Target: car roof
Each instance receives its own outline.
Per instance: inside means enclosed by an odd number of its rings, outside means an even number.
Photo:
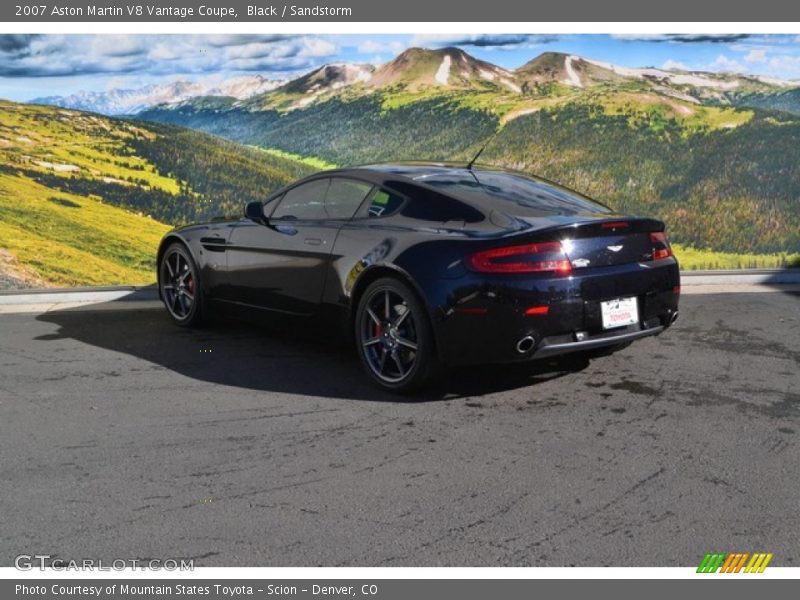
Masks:
[[[378,184],[382,184],[388,181],[401,179],[413,182],[424,182],[424,178],[439,174],[452,174],[461,170],[466,176],[470,173],[465,166],[447,163],[421,162],[410,162],[375,163],[342,168],[315,173],[312,177],[337,176],[349,176],[361,178]]]
[[[468,169],[467,165],[443,162],[389,162],[363,165],[320,172],[308,177],[305,181],[325,177],[353,177],[408,195],[408,187],[412,186],[448,197],[484,214],[488,221],[505,226],[519,218],[537,218],[559,215],[568,218],[579,213],[612,213],[608,207],[575,191],[543,178],[513,170],[481,164]]]
[[[483,164],[477,165],[470,169],[462,163],[414,161],[375,163],[342,168],[315,173],[308,179],[329,176],[356,177],[381,185],[397,181],[401,181],[418,185],[426,185],[431,181],[441,178],[462,178],[473,181],[483,173],[490,173],[523,176],[544,185],[558,185],[542,178],[510,170]],[[470,202],[475,198],[468,198],[459,193],[457,189],[449,189],[446,193],[456,199],[466,202]]]
[[[486,175],[511,177],[523,178],[546,195],[565,194],[602,206],[604,205],[560,184],[538,176],[509,169],[483,164],[479,164],[469,168],[461,163],[409,161],[407,162],[375,163],[319,173],[316,176],[348,176],[359,177],[380,185],[394,181],[400,180],[419,185],[427,185],[445,180],[456,181],[466,181],[483,189]],[[443,192],[456,199],[474,206],[479,205],[485,209],[498,208],[493,201],[488,206],[483,202],[476,202],[476,189],[464,194],[465,187],[449,186],[447,190],[437,186],[438,191]]]

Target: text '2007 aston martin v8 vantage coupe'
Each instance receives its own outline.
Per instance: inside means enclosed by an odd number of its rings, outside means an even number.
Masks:
[[[249,203],[242,218],[186,226],[167,233],[157,251],[159,292],[173,320],[180,326],[196,325],[216,306],[238,307],[296,316],[332,315],[348,328],[368,377],[387,391],[406,392],[422,387],[439,365],[476,364],[530,360],[578,351],[610,351],[643,337],[661,334],[678,316],[679,271],[661,221],[650,218],[624,216],[595,201],[546,180],[511,171],[486,167],[425,163],[374,164],[317,173],[280,190],[262,202]]]

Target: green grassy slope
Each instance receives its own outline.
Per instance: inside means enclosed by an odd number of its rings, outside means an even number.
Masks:
[[[790,115],[757,112],[736,127],[690,130],[678,120],[654,113],[632,127],[629,114],[610,115],[600,106],[574,104],[532,114],[510,121],[481,157],[490,162],[537,173],[593,196],[624,212],[657,216],[667,222],[673,239],[682,244],[728,252],[798,252],[800,240],[800,119]]]
[[[800,240],[800,118],[790,113],[698,103],[656,93],[639,83],[624,82],[579,89],[562,86],[541,95],[424,89],[414,91],[389,89],[367,94],[353,92],[287,112],[234,110],[217,112],[187,106],[175,111],[154,110],[144,114],[144,118],[164,120],[202,129],[243,142],[338,164],[408,159],[467,160],[499,129],[480,160],[541,174],[595,197],[620,210],[665,218],[676,241],[690,246],[737,253],[798,252]]]
[[[389,110],[383,108],[383,95],[375,94],[353,98],[337,98],[311,105],[306,109],[281,112],[274,110],[255,111],[235,110],[219,112],[185,106],[175,110],[150,110],[137,115],[143,119],[176,124],[205,131],[243,143],[282,150],[296,155],[317,157],[329,163],[342,165],[423,157],[442,159],[474,148],[476,143],[490,135],[499,124],[499,118],[491,113],[466,108],[444,95],[421,100]]]
[[[75,111],[0,101],[0,269],[5,279],[36,286],[59,285],[145,284],[154,281],[154,253],[161,236],[173,225],[222,213],[239,213],[245,201],[266,196],[270,191],[313,169],[300,162],[250,149],[200,133],[166,126],[123,121]]]

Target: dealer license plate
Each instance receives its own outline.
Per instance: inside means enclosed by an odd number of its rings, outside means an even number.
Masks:
[[[630,297],[601,302],[602,324],[604,329],[608,329],[625,326],[637,323],[639,319],[638,312],[637,297]]]

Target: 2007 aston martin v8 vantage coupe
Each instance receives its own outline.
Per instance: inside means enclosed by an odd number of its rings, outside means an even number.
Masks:
[[[571,352],[615,349],[639,338],[660,334],[678,318],[679,268],[660,220],[619,215],[602,204],[548,181],[519,173],[486,167],[423,163],[399,163],[363,166],[317,173],[278,191],[264,201],[247,204],[244,218],[186,226],[167,233],[158,249],[158,281],[161,298],[178,326],[196,325],[216,305],[248,307],[279,314],[311,316],[328,309],[349,328],[366,373],[383,389],[404,393],[425,384],[437,365],[474,364],[531,360]]]

